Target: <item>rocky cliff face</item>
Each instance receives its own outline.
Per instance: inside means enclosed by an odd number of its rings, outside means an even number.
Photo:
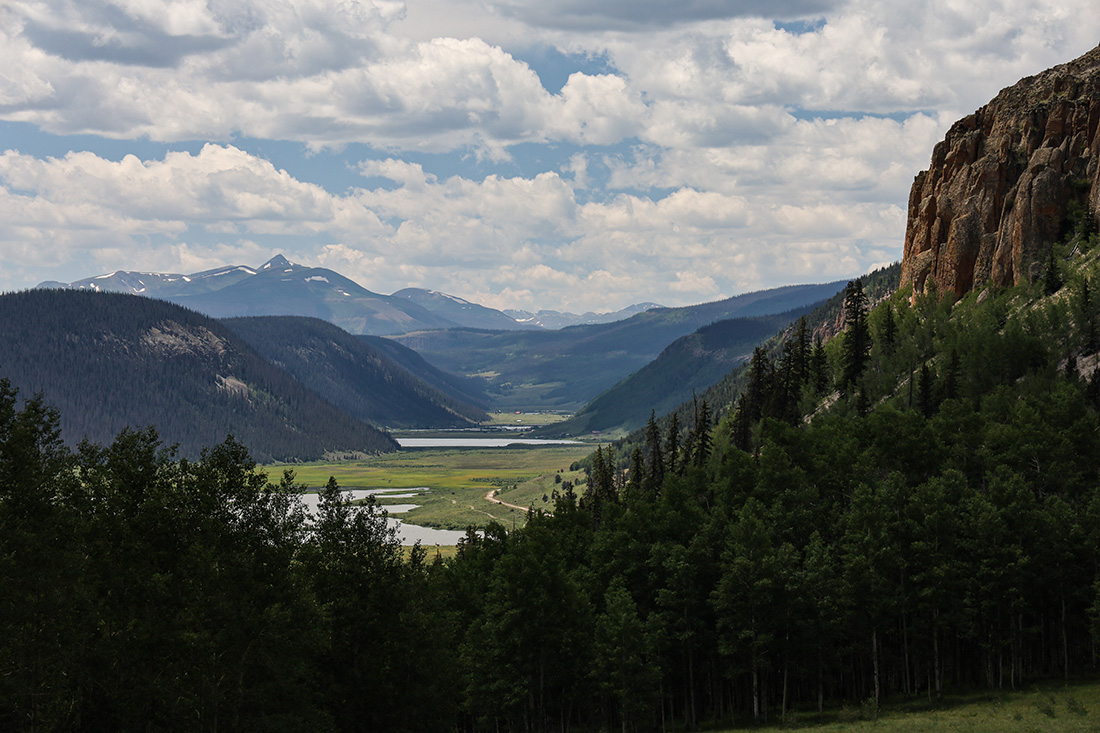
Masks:
[[[960,295],[989,281],[1001,287],[1037,277],[1052,244],[1066,237],[1071,211],[1080,211],[1100,225],[1100,45],[1082,57],[1023,80],[999,93],[990,103],[952,126],[945,139],[935,147],[929,169],[916,176],[910,193],[901,282],[920,293],[931,280],[942,292],[951,291]]]

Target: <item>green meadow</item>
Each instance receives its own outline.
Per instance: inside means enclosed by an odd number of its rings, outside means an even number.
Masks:
[[[486,426],[497,427],[507,426],[512,427],[516,426],[535,427],[550,425],[565,421],[570,415],[554,412],[526,412],[498,411],[489,414],[489,421],[481,424]]]
[[[403,521],[424,526],[460,530],[472,525],[482,527],[494,520],[511,527],[525,525],[525,512],[486,500],[486,495],[492,491],[500,501],[518,506],[551,509],[553,489],[565,481],[577,482],[584,473],[569,471],[570,465],[596,449],[594,444],[579,445],[494,448],[440,448],[410,449],[357,461],[268,466],[271,478],[279,478],[284,468],[294,471],[297,482],[311,490],[320,489],[332,476],[343,489],[416,489],[416,497],[377,496],[381,505],[418,504],[418,508],[398,515]]]
[[[872,702],[828,710],[820,717],[816,711],[789,712],[785,722],[781,720],[777,710],[773,710],[770,720],[761,729],[795,729],[826,733],[856,733],[862,731],[881,733],[917,733],[947,731],[982,733],[1017,732],[1028,733],[1100,731],[1100,681],[1073,682],[1050,681],[1025,685],[1021,691],[1000,690],[947,696],[933,704],[923,697],[901,702],[888,702],[876,711]],[[751,720],[743,720],[738,730],[751,726]]]

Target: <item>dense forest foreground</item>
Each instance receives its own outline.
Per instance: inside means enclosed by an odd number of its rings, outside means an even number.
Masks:
[[[292,474],[272,483],[232,439],[191,460],[178,460],[151,429],[125,431],[109,446],[64,447],[47,396],[26,399],[2,382],[0,401],[0,727],[10,730],[656,730],[775,721],[790,713],[844,705],[872,711],[885,700],[936,700],[947,691],[1017,688],[1039,678],[1070,678],[1095,672],[1100,628],[1100,372],[1096,371],[1100,314],[1094,289],[1100,244],[1095,234],[1053,254],[1033,285],[972,293],[962,300],[904,289],[873,305],[855,280],[847,289],[843,333],[821,345],[801,323],[775,352],[756,351],[735,409],[713,426],[704,402],[689,424],[652,429],[631,453],[597,451],[584,484],[561,483],[550,512],[534,511],[524,529],[470,532],[453,559],[430,562],[421,549],[407,557],[375,504],[345,505],[331,481],[312,524],[303,516]]]

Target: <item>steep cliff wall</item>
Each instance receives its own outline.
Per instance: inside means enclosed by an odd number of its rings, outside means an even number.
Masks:
[[[990,103],[952,126],[945,139],[935,147],[929,169],[917,175],[910,193],[901,282],[921,292],[931,279],[942,292],[952,291],[960,295],[989,280],[1000,287],[1036,277],[1053,243],[1065,237],[1071,203],[1100,225],[1100,45],[1082,57],[1023,80],[999,93]]]

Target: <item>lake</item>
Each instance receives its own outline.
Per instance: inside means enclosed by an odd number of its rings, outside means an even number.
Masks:
[[[577,445],[580,441],[500,437],[486,438],[466,438],[452,437],[419,438],[409,437],[396,437],[398,444],[403,448],[444,448],[461,447],[484,448],[497,448],[511,446],[539,446],[562,445]]]

